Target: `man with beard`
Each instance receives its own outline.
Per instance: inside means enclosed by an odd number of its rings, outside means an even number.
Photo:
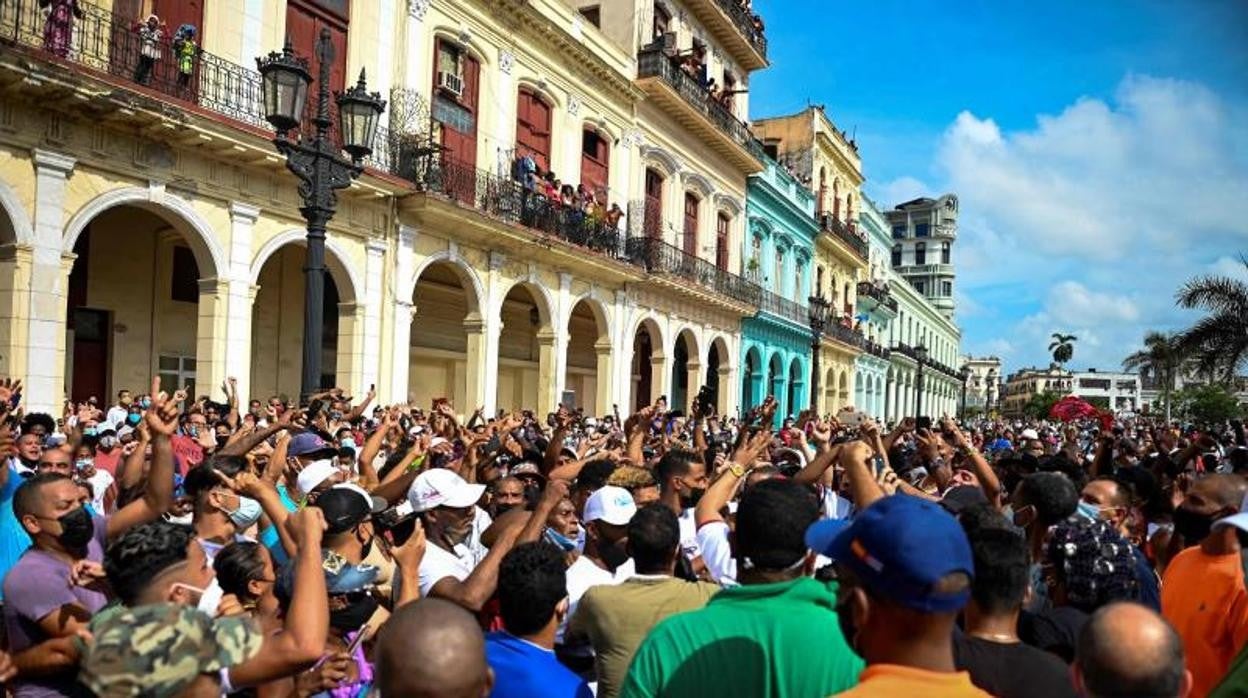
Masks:
[[[700,455],[692,451],[681,449],[674,449],[664,454],[653,470],[660,489],[659,501],[670,508],[679,517],[681,546],[684,557],[692,564],[695,571],[703,568],[700,548],[697,542],[697,530],[694,508],[710,484],[705,463]]]
[[[615,584],[631,576],[634,569],[627,551],[627,526],[637,510],[632,495],[621,487],[604,486],[589,496],[584,509],[584,525],[586,534],[584,551],[566,571],[566,589],[569,602],[568,613],[558,626],[556,640],[561,661],[578,671],[588,671],[593,666],[593,651],[584,639],[576,645],[564,645],[564,636],[568,622],[585,592],[592,586]]]
[[[1228,525],[1214,526],[1215,521],[1235,514],[1241,510],[1248,483],[1236,475],[1213,474],[1195,481],[1174,513],[1175,531],[1188,547],[1174,557],[1166,568],[1162,584],[1161,602],[1163,615],[1175,628],[1182,640],[1193,682],[1193,695],[1206,696],[1227,671],[1238,650],[1248,642],[1248,593],[1245,583],[1238,528],[1233,518]]]
[[[477,503],[485,489],[485,485],[469,484],[450,469],[434,468],[419,475],[413,482],[408,494],[408,500],[424,526],[428,543],[419,571],[421,596],[443,598],[456,603],[473,612],[480,611],[496,589],[500,562],[521,532],[516,526],[504,527],[488,552],[471,538]]]

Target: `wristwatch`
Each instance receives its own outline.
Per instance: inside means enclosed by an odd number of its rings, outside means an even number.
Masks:
[[[746,470],[743,466],[735,462],[731,462],[728,468],[731,473],[737,478],[741,478],[745,476]]]

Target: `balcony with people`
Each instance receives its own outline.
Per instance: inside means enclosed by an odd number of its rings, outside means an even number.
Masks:
[[[735,77],[725,71],[718,79],[710,73],[707,60],[707,46],[696,44],[683,50],[675,45],[675,32],[660,33],[653,42],[638,51],[638,85],[654,103],[747,175],[763,170],[766,156],[762,144],[738,115],[736,96],[744,92]]]
[[[753,8],[751,0],[682,0],[685,6],[743,68],[754,71],[768,66],[767,43],[763,19]]]
[[[863,261],[869,260],[869,244],[864,233],[860,231],[854,222],[843,222],[836,214],[825,212],[819,216],[820,229],[828,234],[829,238],[847,248],[858,258]]]

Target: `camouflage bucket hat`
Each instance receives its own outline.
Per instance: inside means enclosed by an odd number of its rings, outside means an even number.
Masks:
[[[226,618],[214,619],[191,607],[163,603],[131,608],[119,607],[96,616],[88,627],[94,639],[85,645],[80,664],[79,680],[101,698],[119,698],[125,696],[145,696],[164,698],[175,696],[201,674],[212,673],[242,663],[258,654],[264,637],[249,618]]]

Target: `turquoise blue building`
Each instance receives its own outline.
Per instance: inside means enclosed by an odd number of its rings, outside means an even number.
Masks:
[[[767,395],[774,395],[781,404],[776,416],[794,416],[810,405],[811,337],[807,308],[812,287],[817,226],[814,195],[773,160],[768,158],[765,171],[749,178],[747,188],[747,232],[743,257],[746,277],[764,289],[759,312],[743,321],[741,366],[743,410],[760,404]]]

